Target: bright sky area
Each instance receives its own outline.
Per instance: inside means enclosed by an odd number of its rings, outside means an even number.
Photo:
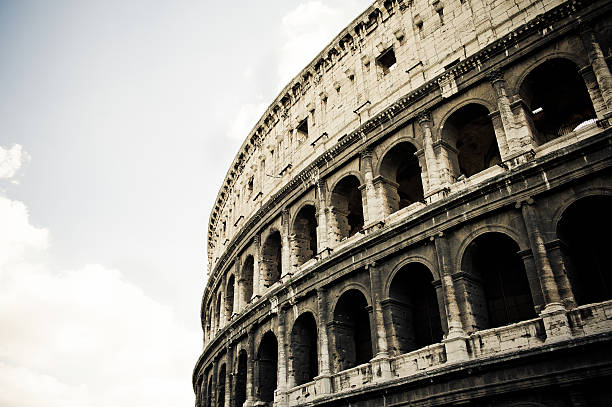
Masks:
[[[366,0],[215,2],[182,0],[0,1],[0,286],[0,405],[4,407],[192,406],[191,372],[203,345],[198,309],[206,279],[205,237],[210,209],[227,170],[242,140],[284,85],[371,2]]]

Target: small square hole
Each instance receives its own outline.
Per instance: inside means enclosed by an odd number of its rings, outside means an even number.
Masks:
[[[393,70],[394,70],[397,65],[397,61],[392,47],[391,47],[380,54],[376,61],[377,65],[381,66],[384,74],[387,74]]]

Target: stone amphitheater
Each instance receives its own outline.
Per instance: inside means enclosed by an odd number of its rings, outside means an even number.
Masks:
[[[584,0],[378,0],[359,16],[283,89],[245,139],[228,171],[211,213],[208,231],[208,278],[202,301],[203,350],[194,369],[192,381],[198,407],[299,406],[606,406],[612,401],[612,109],[612,2]]]

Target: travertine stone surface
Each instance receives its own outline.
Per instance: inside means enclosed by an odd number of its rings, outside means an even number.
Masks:
[[[245,139],[227,174],[210,217],[208,233],[208,278],[202,301],[203,350],[192,374],[197,407],[307,406],[608,406],[612,395],[612,259],[609,248],[609,231],[612,227],[612,75],[612,5],[611,1],[435,0],[377,0],[339,34],[281,92]]]

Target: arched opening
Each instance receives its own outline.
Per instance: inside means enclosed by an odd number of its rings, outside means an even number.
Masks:
[[[232,318],[231,317],[234,311],[234,295],[235,279],[234,275],[231,275],[228,281],[226,289],[226,310],[228,318]]]
[[[299,266],[312,259],[317,252],[317,227],[316,210],[314,206],[310,205],[306,205],[299,211],[294,222],[293,228],[294,238],[293,256],[295,265]]]
[[[317,325],[314,316],[310,313],[304,313],[297,318],[293,327],[291,334],[290,362],[291,372],[295,381],[295,385],[300,385],[312,381],[318,374],[318,356],[317,347],[318,343],[317,332]]]
[[[536,139],[540,144],[569,133],[585,122],[596,119],[596,115],[584,81],[575,63],[566,59],[557,58],[545,62],[538,66],[529,73],[521,85],[519,92],[522,99],[528,107],[537,134]]]
[[[254,268],[254,259],[252,255],[248,255],[245,260],[242,270],[243,282],[243,304],[247,304],[250,301],[253,294]]]
[[[226,365],[222,364],[219,369],[217,383],[218,381],[217,392],[217,407],[224,407],[225,403],[225,395],[226,369]]]
[[[411,144],[407,142],[402,142],[393,147],[390,151],[386,153],[381,163],[380,174],[383,178],[384,197],[386,202],[388,213],[392,213],[408,206],[413,203],[423,201],[424,197],[421,175],[421,170],[416,155],[416,148]]]
[[[256,359],[258,377],[256,390],[257,396],[260,401],[269,402],[273,401],[274,397],[274,391],[277,385],[278,351],[278,345],[276,337],[272,332],[268,331],[264,335],[259,346]]]
[[[612,258],[610,254],[610,241],[609,232],[612,228],[612,218],[609,213],[612,206],[612,197],[606,196],[590,196],[578,200],[567,208],[559,221],[557,233],[559,238],[563,243],[562,247],[564,254],[567,272],[572,288],[575,300],[578,305],[599,302],[612,299]]]
[[[339,299],[334,310],[333,331],[333,336],[335,343],[335,351],[333,357],[334,368],[337,371],[348,369],[367,362],[372,359],[373,354],[371,337],[369,309],[366,298],[359,290],[351,289],[344,293]]]
[[[247,360],[248,362],[247,353],[245,350],[240,350],[238,357],[238,361],[235,385],[235,407],[242,407],[246,399],[247,373]]]
[[[451,174],[455,179],[461,176],[469,177],[501,162],[501,159],[493,125],[487,108],[479,104],[472,103],[458,109],[446,120],[442,132],[442,138],[449,143],[454,150],[449,150],[448,155]]]
[[[533,301],[525,268],[522,260],[518,253],[520,249],[516,243],[511,238],[504,234],[496,232],[490,232],[479,236],[470,243],[463,256],[462,263],[462,270],[475,278],[470,279],[471,285],[468,289],[470,293],[470,300],[475,326],[479,329],[483,329],[497,327],[536,317]]]
[[[432,274],[426,266],[420,263],[411,263],[398,270],[391,283],[389,292],[392,321],[396,344],[399,353],[406,353],[434,343],[440,342],[443,336],[436,292],[434,287]]]
[[[356,176],[350,175],[341,180],[334,188],[331,195],[331,209],[334,215],[332,225],[332,229],[335,235],[336,240],[340,241],[355,234],[364,227],[364,220],[361,191],[359,190],[360,182]]]
[[[280,232],[276,231],[268,236],[263,246],[262,254],[263,272],[264,272],[263,281],[265,287],[269,287],[276,282],[279,281],[282,274],[282,242]]]

